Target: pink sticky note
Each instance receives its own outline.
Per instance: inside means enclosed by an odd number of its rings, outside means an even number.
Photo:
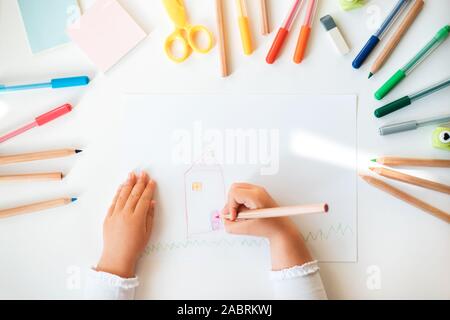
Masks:
[[[146,34],[132,18],[116,0],[97,0],[92,7],[73,24],[68,28],[67,32],[72,41],[78,45],[101,71],[106,72],[141,41],[146,37]]]

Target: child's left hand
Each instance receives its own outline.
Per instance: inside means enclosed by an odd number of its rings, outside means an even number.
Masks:
[[[97,266],[96,270],[105,272],[117,275],[123,278],[131,278],[135,276],[135,268],[138,260],[149,240],[151,233],[155,203],[153,197],[156,185],[145,172],[142,172],[138,178],[134,173],[130,173],[128,179],[118,190],[106,217],[104,223],[104,246],[102,256]]]

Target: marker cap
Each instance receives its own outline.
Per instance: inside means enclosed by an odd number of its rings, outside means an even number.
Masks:
[[[251,55],[253,52],[252,37],[250,29],[249,21],[247,17],[241,16],[238,20],[241,37],[242,44],[245,55]]]
[[[387,94],[399,84],[406,76],[405,72],[402,70],[398,70],[375,94],[375,99],[379,100],[383,99]]]
[[[305,53],[308,41],[311,31],[311,27],[307,26],[302,26],[297,45],[294,55],[294,62],[298,64],[303,60]]]
[[[444,40],[449,36],[450,32],[450,25],[447,25],[440,29],[436,35],[436,39],[439,41],[443,41]]]
[[[269,64],[273,64],[278,56],[283,45],[289,32],[288,30],[284,28],[280,28],[277,34],[270,50],[266,58],[266,62]]]
[[[83,86],[88,85],[90,80],[87,76],[81,76],[79,77],[72,77],[66,78],[52,79],[51,82],[51,87],[55,89],[60,88],[70,87]]]
[[[418,124],[417,121],[408,121],[406,122],[389,125],[382,127],[379,129],[380,135],[385,136],[383,135],[388,135],[402,132],[414,130],[418,128]]]
[[[370,54],[379,42],[380,40],[379,38],[373,35],[372,35],[361,51],[357,56],[353,62],[352,65],[355,69],[359,69]]]
[[[406,96],[386,105],[375,110],[374,115],[378,118],[380,118],[394,112],[403,108],[410,105],[411,103],[411,98],[408,96]]]
[[[66,114],[73,110],[72,105],[68,104],[65,104],[44,114],[40,116],[35,119],[38,126],[41,126]]]

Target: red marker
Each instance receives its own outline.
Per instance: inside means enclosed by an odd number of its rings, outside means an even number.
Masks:
[[[70,104],[66,104],[39,116],[33,122],[5,135],[0,137],[0,143],[2,143],[29,130],[35,127],[41,126],[72,111],[72,107]]]
[[[302,0],[294,0],[294,3],[286,19],[283,24],[280,28],[277,34],[270,50],[266,58],[266,62],[269,64],[273,64],[278,56],[279,53],[284,44],[285,41],[294,21],[298,14],[301,8]]]

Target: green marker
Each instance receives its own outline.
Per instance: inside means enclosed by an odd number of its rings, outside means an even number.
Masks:
[[[425,97],[429,95],[445,88],[450,85],[450,78],[448,78],[428,88],[422,90],[416,93],[401,98],[380,108],[376,109],[374,113],[377,118],[380,118],[401,109],[410,105],[415,101]]]
[[[378,100],[382,99],[404,79],[422,62],[429,56],[447,39],[450,33],[450,25],[446,25],[446,26],[439,30],[438,32],[428,44],[421,50],[402,68],[395,73],[375,94],[375,98]]]

